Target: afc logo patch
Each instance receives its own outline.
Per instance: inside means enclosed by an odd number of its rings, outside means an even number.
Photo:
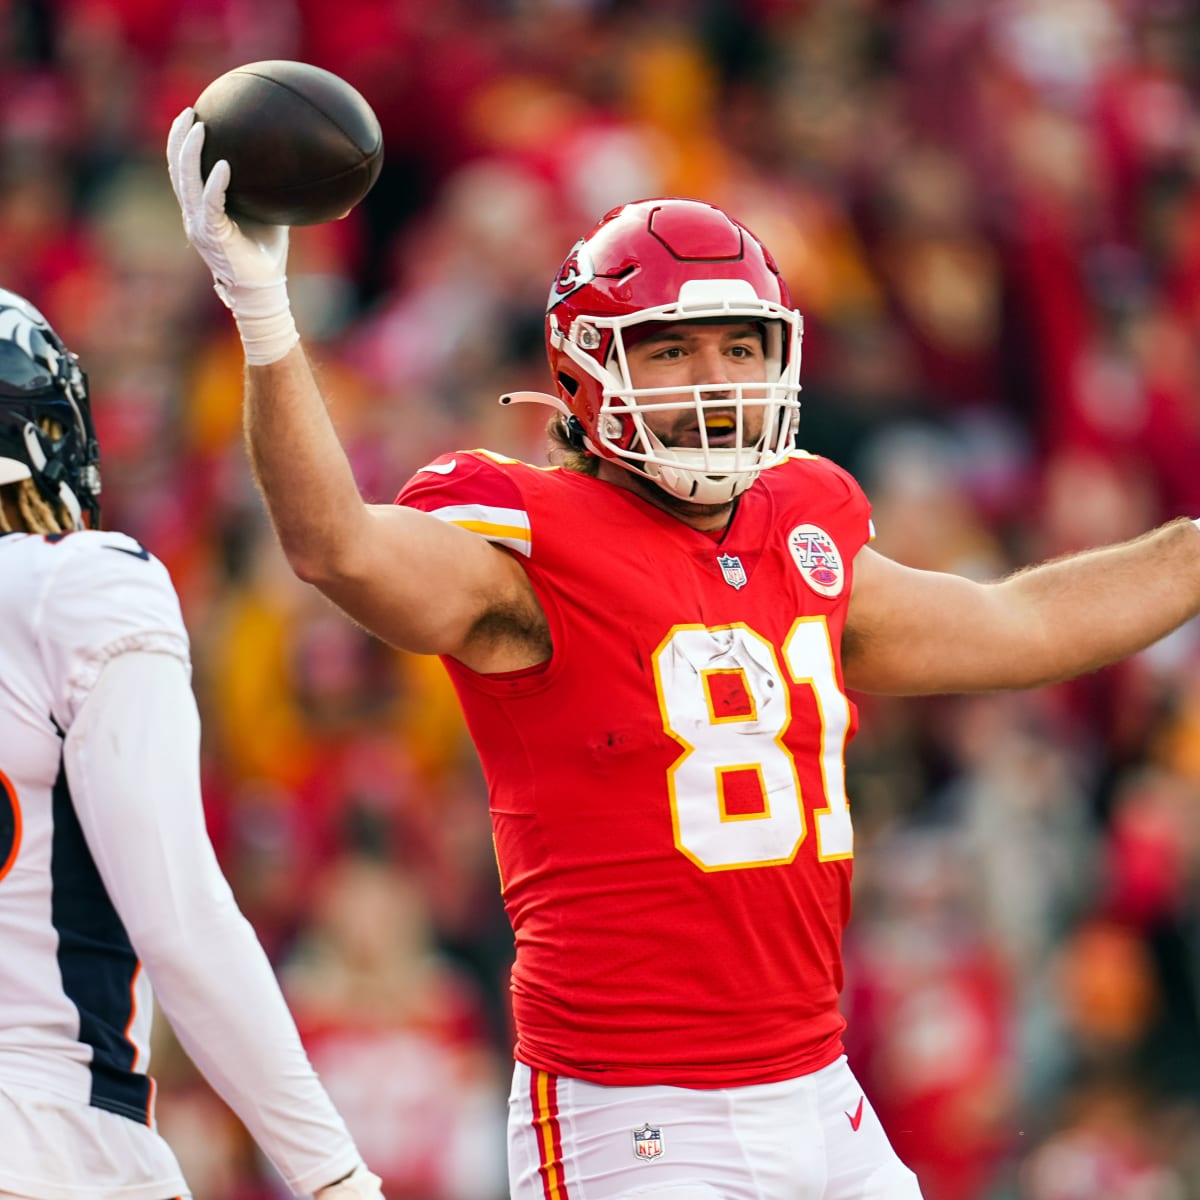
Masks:
[[[845,585],[845,571],[841,556],[832,538],[822,528],[809,524],[794,527],[787,537],[789,550],[803,579],[818,594],[832,598],[840,595]]]
[[[632,1130],[634,1154],[639,1160],[648,1161],[658,1158],[664,1153],[664,1142],[661,1128],[653,1127],[648,1123],[644,1123],[642,1127]]]

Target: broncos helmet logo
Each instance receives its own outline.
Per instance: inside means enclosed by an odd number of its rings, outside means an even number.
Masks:
[[[10,342],[21,350],[32,363],[44,369],[48,376],[44,385],[30,379],[25,385],[39,391],[42,387],[58,386],[75,400],[82,399],[81,376],[73,356],[62,347],[54,331],[41,313],[22,297],[10,291],[0,288],[0,342]],[[10,386],[16,381],[8,379]]]

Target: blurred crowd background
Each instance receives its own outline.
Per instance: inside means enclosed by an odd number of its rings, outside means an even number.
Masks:
[[[481,779],[440,665],[382,648],[292,578],[276,550],[239,445],[239,343],[201,262],[185,243],[162,157],[169,121],[222,71],[259,58],[302,58],[342,74],[369,98],[384,126],[387,160],[377,187],[347,220],[292,235],[291,296],[365,495],[386,502],[420,464],[444,450],[481,446],[542,463],[544,413],[498,408],[501,391],[546,387],[541,318],[549,282],[570,245],[614,204],[650,195],[686,194],[723,204],[773,248],[806,319],[800,444],[854,470],[874,503],[879,549],[909,564],[992,578],[1030,561],[1130,536],[1200,504],[1200,8],[1185,0],[250,0],[5,0],[0,53],[0,281],[40,305],[89,370],[104,457],[105,523],[136,535],[171,568],[193,639],[210,828],[220,859],[281,976],[313,1058],[391,1200],[500,1200],[510,1043],[505,986],[512,941],[500,906]],[[927,1200],[1195,1200],[1200,1190],[1200,630],[1189,626],[1134,660],[1074,683],[1023,695],[896,701],[865,697],[849,765],[857,838],[856,916],[847,941],[850,1055],[902,1155],[921,1173]],[[268,1200],[280,1184],[164,1030],[156,1054],[160,1120],[201,1200]]]

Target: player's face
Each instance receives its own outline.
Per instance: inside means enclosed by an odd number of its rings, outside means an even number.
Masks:
[[[665,325],[626,351],[631,383],[636,388],[706,387],[704,398],[709,401],[726,394],[731,401],[728,409],[719,405],[706,407],[704,418],[709,447],[733,446],[738,432],[735,405],[736,385],[765,382],[767,370],[760,327],[750,322],[704,324],[684,321]],[[683,411],[645,412],[645,423],[666,446],[695,447],[702,445],[698,415],[692,401],[693,393],[689,390],[676,394],[662,393],[655,402],[687,404]],[[761,433],[762,409],[757,403],[744,406],[742,444],[754,443]]]

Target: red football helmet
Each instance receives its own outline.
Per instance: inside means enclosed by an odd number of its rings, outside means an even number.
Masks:
[[[787,288],[769,252],[750,231],[710,204],[688,199],[664,198],[629,203],[610,212],[569,254],[550,290],[546,322],[547,352],[561,402],[569,412],[568,427],[587,449],[646,476],[672,495],[700,504],[725,503],[749,486],[760,472],[783,461],[792,448],[797,419],[802,318],[791,306]],[[632,386],[626,355],[627,330],[644,322],[720,321],[761,323],[767,368],[764,382],[639,389]],[[687,409],[698,414],[699,447],[668,447],[645,425],[646,412],[677,412]],[[709,446],[704,413],[717,408],[736,415],[736,445]],[[742,445],[747,406],[762,407],[761,435],[750,444]]]

